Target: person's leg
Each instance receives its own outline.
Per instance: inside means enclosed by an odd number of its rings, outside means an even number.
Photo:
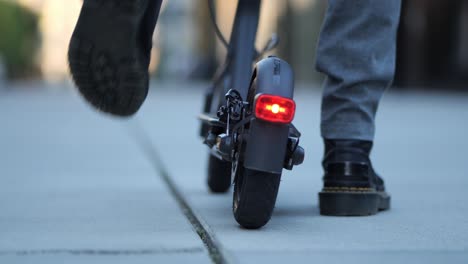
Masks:
[[[317,69],[326,75],[323,95],[321,119],[321,129],[322,137],[329,139],[352,139],[373,141],[374,135],[374,121],[379,101],[385,90],[392,82],[395,70],[396,44],[396,36],[399,20],[401,0],[385,0],[381,1],[369,0],[330,0],[320,36],[317,52]]]
[[[326,75],[322,102],[321,123],[321,133],[325,143],[325,152],[323,165],[325,170],[324,189],[320,194],[320,205],[322,214],[341,215],[368,215],[389,207],[389,199],[385,192],[383,181],[374,172],[369,157],[375,130],[375,117],[379,101],[387,87],[391,85],[395,73],[396,36],[399,20],[401,0],[385,0],[381,1],[369,0],[328,0],[328,6],[317,49],[317,69]]]
[[[70,69],[73,79],[83,97],[95,107],[101,111],[120,116],[128,116],[137,112],[147,96],[149,79],[148,72],[152,43],[152,37],[161,6],[162,0],[101,1],[91,0],[84,0],[80,15],[70,42],[68,57]]]

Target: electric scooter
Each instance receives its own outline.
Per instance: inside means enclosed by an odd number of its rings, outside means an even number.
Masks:
[[[229,43],[223,36],[216,23],[213,0],[208,0],[210,13],[217,35],[228,50],[225,62],[216,73],[213,83],[206,92],[203,112],[200,116],[201,124],[200,135],[209,148],[207,182],[211,191],[215,193],[223,193],[228,191],[233,181],[234,184],[232,212],[236,220],[243,228],[254,229],[262,227],[270,220],[275,205],[283,169],[292,170],[294,166],[301,164],[304,159],[304,150],[299,144],[301,134],[292,123],[296,110],[296,105],[293,99],[294,91],[294,82],[293,71],[288,63],[278,57],[270,56],[260,60],[264,53],[276,47],[279,41],[275,34],[260,52],[255,49],[255,43],[261,0],[239,0],[236,12],[233,28]],[[258,61],[253,67],[254,61]]]

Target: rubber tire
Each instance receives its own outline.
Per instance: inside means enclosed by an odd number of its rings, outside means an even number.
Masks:
[[[231,185],[231,163],[229,162],[223,161],[210,154],[209,153],[208,163],[207,182],[209,189],[212,193],[226,193],[229,189]]]
[[[257,229],[266,225],[271,218],[275,205],[281,178],[281,174],[276,174],[252,170],[241,167],[243,171],[238,174],[238,178],[234,182],[233,213],[236,220],[241,226],[247,229]],[[238,198],[237,208],[235,204]]]

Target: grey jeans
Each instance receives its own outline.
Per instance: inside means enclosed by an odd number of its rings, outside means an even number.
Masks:
[[[326,14],[323,24],[317,49],[316,69],[326,75],[322,100],[321,123],[321,136],[328,139],[344,139],[373,140],[375,132],[375,117],[379,102],[386,88],[390,86],[394,77],[396,52],[396,34],[400,16],[401,0],[329,0]]]

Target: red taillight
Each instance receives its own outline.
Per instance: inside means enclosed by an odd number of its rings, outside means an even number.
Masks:
[[[283,123],[287,124],[292,122],[295,114],[295,102],[291,99],[278,96],[271,95],[265,94],[261,94],[256,96],[255,103],[255,116],[260,119],[271,122],[279,123]]]

